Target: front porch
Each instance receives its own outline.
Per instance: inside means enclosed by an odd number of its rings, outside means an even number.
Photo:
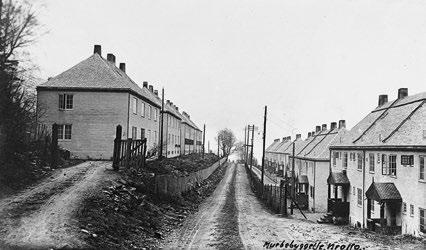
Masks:
[[[347,197],[350,184],[345,172],[335,173],[331,172],[327,180],[328,184],[328,196],[327,211],[334,217],[339,217],[347,220],[349,216],[349,202],[347,201]],[[341,191],[341,197],[339,197],[339,188]],[[334,191],[332,196],[332,186]]]
[[[308,177],[305,175],[301,175],[297,177],[296,182],[296,201],[300,208],[306,210],[309,208],[308,194],[309,184]]]
[[[373,182],[368,189],[366,193],[367,201],[367,228],[372,231],[379,232],[388,235],[392,235],[401,234],[401,222],[397,222],[397,216],[401,216],[401,207],[402,199],[400,194],[396,186],[392,183],[377,183]],[[374,201],[377,201],[380,205],[380,218],[372,218],[372,206],[374,206]]]

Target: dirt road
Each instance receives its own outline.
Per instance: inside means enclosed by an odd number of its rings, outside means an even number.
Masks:
[[[49,248],[74,247],[83,248],[85,243],[78,239],[80,231],[73,219],[73,215],[78,212],[79,205],[83,198],[91,193],[100,183],[116,176],[112,171],[106,171],[106,167],[110,166],[111,162],[86,162],[73,167],[58,170],[47,180],[16,195],[0,201],[0,248],[27,248],[34,249],[39,248],[44,249]]]
[[[280,243],[274,249],[294,249],[289,247],[285,248],[279,246],[281,242],[297,244],[326,244],[323,249],[327,249],[328,244],[345,245],[353,244],[352,249],[357,245],[362,249],[423,249],[421,245],[397,245],[391,242],[381,242],[373,237],[368,238],[358,232],[347,227],[330,225],[322,225],[305,220],[288,218],[283,218],[268,211],[254,195],[250,188],[245,168],[241,165],[234,165],[229,167],[224,178],[217,188],[213,195],[206,200],[197,213],[189,217],[185,224],[167,239],[164,246],[166,248],[206,249],[210,248],[229,249],[256,249],[263,248],[268,242],[273,244]],[[236,203],[230,205],[232,201]]]

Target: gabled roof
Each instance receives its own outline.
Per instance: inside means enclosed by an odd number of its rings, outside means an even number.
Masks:
[[[285,153],[290,155],[291,157],[293,153],[293,145],[294,143],[295,151],[295,156],[297,156],[297,152],[299,152],[308,142],[309,144],[310,139],[309,138],[305,140],[298,139],[292,142],[287,148],[284,152]]]
[[[201,131],[195,124],[192,120],[183,114],[179,113],[181,118],[182,118],[182,122],[185,123],[196,130]]]
[[[331,172],[327,180],[328,185],[329,184],[336,185],[349,185],[350,183],[348,178],[346,174],[342,172]]]
[[[400,193],[394,184],[395,183],[381,183],[373,182],[370,186],[366,192],[366,197],[370,199],[375,200],[380,202],[385,201],[401,201],[402,199]]]
[[[300,158],[307,158],[315,160],[315,159],[320,160],[329,160],[330,157],[329,152],[329,147],[336,144],[340,142],[343,136],[346,134],[347,130],[344,128],[339,129],[335,128],[332,130],[327,130],[323,131],[311,137],[312,139],[305,144],[305,147],[296,155]]]
[[[164,112],[167,113],[168,113],[174,116],[178,119],[181,120],[183,119],[182,116],[174,107],[167,103],[164,103]]]
[[[278,145],[280,144],[280,140],[279,139],[275,139],[272,144],[267,147],[265,151],[268,152],[273,152]]]
[[[285,152],[292,143],[292,140],[288,140],[281,142],[279,146],[276,148],[275,152],[280,153],[285,153]]]
[[[146,88],[141,88],[124,72],[95,52],[93,55],[60,74],[50,79],[46,82],[38,86],[36,90],[75,90],[86,91],[90,90],[99,91],[123,91],[132,93],[143,99],[153,105],[161,108],[161,101],[158,100],[153,93]]]
[[[406,97],[388,102],[376,108],[363,119],[348,132],[342,141],[336,147],[408,147],[417,146],[426,148],[426,139],[423,134],[425,130],[426,118],[426,91],[415,95]]]

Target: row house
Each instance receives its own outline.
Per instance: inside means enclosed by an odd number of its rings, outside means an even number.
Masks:
[[[169,100],[167,100],[164,105],[163,120],[163,155],[169,158],[179,156],[181,153],[181,137],[182,117],[177,106],[176,106]]]
[[[336,201],[349,203],[349,222],[354,226],[389,233],[397,233],[410,234],[418,236],[425,235],[426,186],[425,173],[426,143],[426,92],[409,96],[407,88],[400,88],[396,100],[388,101],[388,95],[380,95],[378,106],[366,116],[345,135],[342,142],[330,147],[330,154],[332,158],[330,169],[329,188],[331,185],[335,192],[328,192],[328,196]]]
[[[317,126],[315,132],[309,132],[306,139],[299,149],[295,150],[294,157],[295,163],[296,187],[297,197],[299,205],[314,212],[327,212],[327,179],[329,175],[329,164],[330,162],[329,147],[339,142],[346,132],[345,120],[340,120],[338,127],[336,122],[332,122],[330,125],[330,129],[327,129],[327,125]],[[291,154],[289,158],[291,162],[294,156]]]
[[[135,83],[126,73],[126,63],[121,63],[116,67],[116,57],[112,54],[107,54],[106,60],[102,55],[101,45],[94,45],[94,54],[81,62],[37,87],[37,101],[39,116],[38,123],[46,125],[50,128],[53,123],[59,124],[58,131],[59,146],[70,151],[72,158],[89,159],[111,159],[113,151],[113,143],[115,136],[115,129],[117,125],[122,125],[122,138],[147,138],[148,150],[152,150],[159,145],[160,135],[160,119],[162,102],[153,86],[144,81],[142,87]],[[172,139],[180,143],[179,133],[175,131],[183,126],[174,120],[173,126],[167,129],[174,135],[179,136]],[[182,116],[178,111],[174,112],[171,107],[167,107],[167,113],[180,121]],[[173,152],[183,152],[173,148]]]
[[[280,141],[279,137],[278,139],[274,139],[273,143],[266,148],[265,151],[265,161],[266,165],[271,166],[274,164],[276,157],[275,153],[275,149],[279,146],[280,142]]]
[[[182,144],[181,153],[183,154],[194,153],[198,153],[202,152],[202,131],[191,121],[190,116],[187,112],[182,112],[181,119],[182,117],[181,132],[181,146]]]

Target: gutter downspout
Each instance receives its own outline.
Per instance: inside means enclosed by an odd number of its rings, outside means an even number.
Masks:
[[[362,151],[363,155],[363,161],[362,165],[363,169],[363,186],[362,201],[363,217],[362,227],[365,228],[365,201],[364,197],[365,193],[365,150]]]
[[[129,127],[130,111],[130,92],[128,95],[128,106],[127,121],[127,133],[126,131],[127,135],[127,138],[129,138]]]

